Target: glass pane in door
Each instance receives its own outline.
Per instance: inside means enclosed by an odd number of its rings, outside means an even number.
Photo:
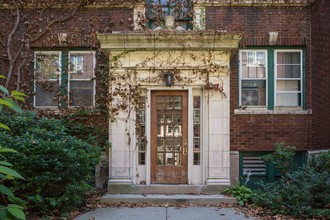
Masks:
[[[182,96],[157,96],[157,131],[157,145],[158,165],[168,165],[175,166],[182,165],[182,145]]]

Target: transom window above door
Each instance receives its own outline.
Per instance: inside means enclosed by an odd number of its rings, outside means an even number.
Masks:
[[[193,10],[192,3],[191,5],[191,0],[147,0],[147,10],[146,15],[148,20],[148,24],[151,29],[155,29],[155,28],[160,26],[164,27],[165,19],[166,16],[173,16],[175,19],[175,25],[180,26],[187,30],[192,28]]]
[[[303,65],[304,67],[303,53],[303,49],[277,49],[269,48],[267,49],[250,49],[240,50],[239,57],[239,106],[244,107],[261,107],[269,109],[274,109],[274,107],[304,107],[304,80]]]

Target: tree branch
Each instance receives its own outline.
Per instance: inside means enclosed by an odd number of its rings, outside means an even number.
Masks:
[[[29,40],[29,43],[32,43],[39,39],[49,31],[52,26],[56,23],[58,23],[66,21],[72,18],[76,15],[78,11],[82,6],[82,4],[78,5],[73,11],[65,16],[61,17],[57,19],[55,19],[49,22],[40,33],[36,36]]]
[[[21,19],[19,7],[15,0],[12,0],[12,3],[15,5],[16,9],[16,20],[14,26],[11,31],[8,37],[7,42],[7,55],[9,60],[10,66],[8,71],[7,78],[5,85],[5,86],[7,89],[11,80],[12,75],[15,61],[12,58],[11,49],[11,45],[13,37],[17,30]]]
[[[18,56],[21,52],[24,46],[25,45],[26,47],[26,53],[22,61],[17,69],[17,75],[16,90],[19,90],[20,89],[21,77],[21,70],[24,65],[25,65],[26,59],[28,55],[29,48],[29,44],[27,42],[26,46],[25,44],[22,43],[20,48],[16,55],[15,60],[16,60]]]

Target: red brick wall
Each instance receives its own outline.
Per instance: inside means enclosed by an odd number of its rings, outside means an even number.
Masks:
[[[268,46],[268,32],[273,31],[280,33],[276,46],[303,46],[306,50],[306,93],[307,109],[311,108],[311,90],[309,89],[311,85],[310,64],[310,8],[306,7],[209,7],[206,11],[206,25],[208,29],[216,28],[218,30],[225,30],[229,33],[242,33],[244,37],[241,43],[241,48],[248,46]],[[311,115],[307,114],[303,115],[283,114],[256,114],[252,115],[234,114],[234,109],[238,108],[238,57],[237,53],[231,58],[230,91],[230,138],[231,150],[248,151],[268,151],[273,149],[274,143],[283,142],[287,144],[296,146],[298,150],[311,150]]]
[[[303,45],[308,44],[310,37],[310,7],[271,7],[261,6],[257,7],[253,6],[230,6],[226,7],[206,7],[206,28],[226,31],[229,33],[243,33],[244,37],[242,45],[250,46],[255,45],[255,46],[268,45],[268,33],[274,31],[279,33],[278,45]]]
[[[86,8],[79,10],[75,17],[61,24],[58,24],[53,27],[51,32],[44,37],[40,40],[33,44],[34,47],[45,47],[47,46],[58,47],[58,43],[57,36],[58,33],[67,33],[68,37],[69,47],[97,47],[98,43],[96,36],[97,33],[109,33],[113,31],[126,31],[131,30],[132,24],[129,18],[133,19],[133,13],[131,9],[123,8]],[[50,9],[49,13],[54,14],[62,14],[61,10]],[[50,38],[55,40],[50,42],[48,40]]]
[[[22,84],[21,88],[26,94],[30,94],[32,76],[33,72],[33,50],[46,50],[54,48],[83,48],[96,50],[100,49],[96,34],[99,33],[108,33],[114,31],[124,31],[131,30],[132,26],[133,10],[126,8],[92,7],[79,9],[75,16],[67,20],[60,23],[55,23],[44,36],[30,44],[32,50],[21,75]],[[65,16],[74,9],[65,7],[60,9],[48,8],[43,12],[43,16],[39,19],[40,10],[34,9],[22,9],[22,21],[19,26],[17,32],[14,36],[12,46],[15,50],[20,47],[19,43],[25,31],[28,23],[32,24],[36,24],[32,31],[32,36],[37,36],[36,32],[43,29],[46,23]],[[4,19],[0,22],[0,28],[4,35],[0,35],[0,42],[6,42],[9,33],[14,25],[15,20],[14,11],[7,10],[0,10],[0,17]],[[6,52],[5,48],[0,46],[0,70],[2,75],[8,67],[8,63],[6,60]],[[58,37],[58,33],[67,33],[68,44],[64,46],[59,46]],[[105,67],[103,61],[105,58],[101,50],[99,50],[98,69]],[[9,89],[15,89],[16,75],[14,71]],[[28,98],[25,108],[32,107]],[[97,90],[102,87],[97,77]],[[3,85],[5,80],[0,80]],[[97,98],[101,96],[97,94]]]
[[[313,85],[312,89],[313,95],[313,111],[312,134],[313,147],[316,149],[319,148],[330,148],[330,69],[329,65],[330,59],[330,0],[316,0],[312,6],[312,65]]]

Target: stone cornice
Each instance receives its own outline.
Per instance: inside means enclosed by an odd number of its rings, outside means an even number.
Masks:
[[[305,6],[309,5],[316,0],[196,0],[194,4],[196,7],[215,6]],[[110,8],[125,7],[127,8],[144,7],[146,3],[142,0],[134,0],[128,1],[121,3],[117,2],[116,4],[114,0],[100,0],[92,3],[84,6],[84,7],[89,8]],[[49,6],[50,5],[42,2],[36,3],[27,3],[20,7],[27,8],[31,8],[31,9],[47,7],[52,8],[65,8],[76,7],[79,5],[78,1],[73,0],[69,0],[64,3],[56,4]],[[0,8],[15,8],[11,5],[8,5],[8,3],[0,3]]]
[[[80,4],[79,1],[72,0],[66,2],[55,4],[50,4],[46,2],[45,3],[41,2],[35,3],[27,3],[20,5],[20,8],[28,9],[32,9],[53,8],[55,9],[60,8],[75,8],[79,6],[81,6],[85,8],[131,8],[140,7],[144,5],[146,5],[141,3],[141,1],[129,1],[122,3],[114,3],[114,1],[110,0],[99,1],[97,2],[86,4]],[[0,9],[15,9],[14,5],[13,5],[6,3],[0,3]]]
[[[195,6],[200,6],[305,6],[309,5],[315,1],[313,0],[196,0]]]
[[[242,36],[238,34],[199,32],[185,32],[165,31],[163,32],[153,32],[149,33],[141,32],[122,32],[107,34],[98,34],[97,37],[101,44],[102,49],[115,51],[132,50],[138,49],[163,51],[170,50],[233,50],[238,48]]]

